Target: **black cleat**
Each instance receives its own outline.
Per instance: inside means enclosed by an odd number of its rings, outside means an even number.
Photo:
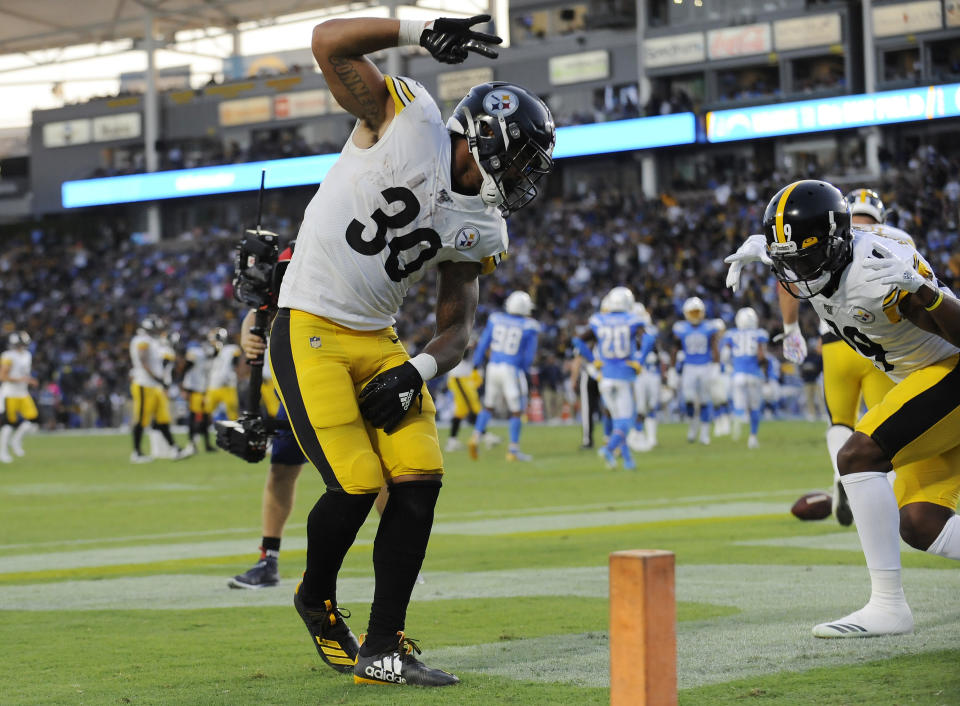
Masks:
[[[330,600],[326,600],[323,607],[319,609],[308,608],[300,599],[299,591],[302,584],[298,584],[294,598],[294,605],[312,637],[314,644],[321,659],[336,671],[347,674],[353,671],[359,648],[358,641],[343,619],[350,616],[349,611],[343,611],[334,606]]]
[[[242,589],[257,589],[276,586],[279,582],[278,561],[276,557],[263,556],[260,561],[246,572],[229,580],[227,585],[231,588]]]
[[[356,664],[353,669],[355,683],[361,684],[426,686],[433,687],[454,685],[460,683],[458,677],[442,670],[428,667],[418,660],[415,655],[422,652],[415,641],[404,636],[403,632],[398,632],[398,643],[393,649],[366,657],[358,656]]]
[[[835,485],[835,492],[833,497],[834,503],[834,515],[840,525],[846,527],[851,525],[853,521],[853,516],[845,490],[842,483],[838,480]]]

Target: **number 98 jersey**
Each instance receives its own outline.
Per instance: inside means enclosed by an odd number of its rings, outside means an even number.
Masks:
[[[898,383],[911,373],[955,354],[959,349],[939,336],[921,329],[900,315],[897,304],[906,293],[896,288],[873,281],[866,281],[865,276],[871,271],[864,269],[864,260],[872,255],[875,245],[880,245],[904,261],[913,261],[915,269],[937,287],[937,282],[930,267],[914,248],[904,242],[897,242],[874,233],[853,229],[853,259],[843,272],[836,290],[829,298],[818,294],[809,300],[818,314],[831,331]]]
[[[493,270],[508,246],[506,223],[496,208],[485,205],[480,197],[454,193],[451,182],[451,139],[433,99],[421,85],[407,78],[384,76],[395,105],[395,116],[378,142],[365,150],[355,146],[353,133],[308,206],[297,237],[297,246],[282,281],[278,306],[312,313],[354,330],[379,330],[390,326],[409,287],[422,277],[426,266],[446,261],[477,262],[486,274]]]

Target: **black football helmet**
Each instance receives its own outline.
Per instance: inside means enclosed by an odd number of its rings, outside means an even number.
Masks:
[[[807,299],[826,290],[833,280],[849,263],[852,255],[851,219],[848,202],[839,190],[827,182],[815,180],[801,180],[784,187],[771,199],[764,213],[762,228],[766,238],[776,277],[795,298]]]
[[[483,176],[483,183],[480,195],[486,204],[498,206],[504,216],[521,208],[537,196],[536,182],[553,168],[552,153],[555,141],[555,126],[551,112],[544,102],[532,92],[514,84],[502,82],[488,82],[473,87],[457,106],[447,125],[448,131],[465,137]]]
[[[873,190],[865,188],[857,188],[847,193],[846,199],[850,207],[851,216],[858,215],[867,215],[881,225],[886,221],[886,209],[884,203],[877,193]]]

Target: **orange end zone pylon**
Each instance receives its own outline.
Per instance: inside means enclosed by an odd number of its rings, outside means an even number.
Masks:
[[[630,550],[611,553],[609,568],[610,604],[610,706],[671,706],[677,704],[677,671],[675,581],[675,554],[661,550]]]

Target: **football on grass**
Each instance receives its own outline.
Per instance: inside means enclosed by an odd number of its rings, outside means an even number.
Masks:
[[[819,520],[827,518],[832,513],[832,499],[830,494],[823,492],[810,492],[800,497],[793,505],[790,512],[796,517],[802,520]]]

